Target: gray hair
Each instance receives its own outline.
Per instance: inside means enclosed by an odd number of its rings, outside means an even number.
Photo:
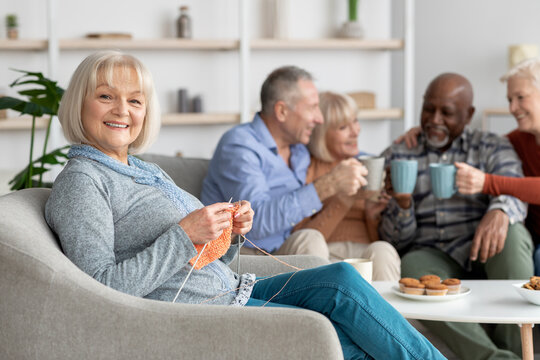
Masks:
[[[521,61],[512,68],[503,76],[499,79],[503,82],[507,82],[510,78],[515,77],[522,77],[530,80],[534,86],[540,89],[540,58],[532,58]]]
[[[299,100],[301,96],[299,92],[298,81],[301,80],[313,81],[313,76],[307,71],[295,66],[283,66],[271,72],[263,83],[260,94],[261,106],[261,113],[264,114],[269,115],[273,114],[275,104],[279,101],[284,101],[289,107],[293,108]]]
[[[326,140],[326,134],[329,129],[340,127],[342,125],[351,123],[351,120],[356,121],[358,110],[356,102],[348,95],[328,91],[321,93],[319,97],[320,101],[320,107],[324,120],[323,124],[318,124],[313,130],[308,146],[311,154],[317,159],[328,162],[332,162],[336,160],[329,152]]]
[[[130,153],[134,154],[143,152],[156,140],[160,127],[160,109],[151,74],[139,60],[132,56],[116,51],[100,51],[87,56],[76,69],[62,98],[58,112],[58,116],[66,139],[73,144],[90,143],[86,136],[82,121],[82,108],[86,97],[94,93],[98,85],[98,77],[102,75],[109,86],[112,82],[114,71],[127,71],[133,69],[137,74],[139,85],[145,97],[146,105],[146,113],[141,133],[129,147]]]

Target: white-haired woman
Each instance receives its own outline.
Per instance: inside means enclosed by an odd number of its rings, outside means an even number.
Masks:
[[[303,220],[294,229],[315,228],[323,234],[327,242],[331,259],[356,258],[371,258],[373,262],[373,280],[380,280],[397,281],[400,277],[400,259],[398,253],[392,245],[384,241],[379,241],[378,232],[381,211],[386,207],[388,199],[383,193],[377,201],[367,199],[372,193],[361,190],[354,196],[336,195],[324,201],[322,209],[310,218]],[[358,141],[360,126],[357,120],[357,105],[349,95],[332,92],[321,92],[320,97],[320,107],[325,121],[314,129],[308,145],[311,155],[311,161],[306,178],[306,183],[310,183],[329,172],[342,161],[359,156]]]
[[[518,128],[507,135],[522,163],[524,178],[515,178],[486,174],[480,170],[463,163],[457,163],[456,184],[462,194],[472,194],[480,192],[496,196],[503,194],[512,195],[529,204],[528,213],[525,224],[531,234],[536,247],[534,254],[535,266],[535,274],[540,276],[540,57],[523,61],[508,71],[501,79],[507,86],[507,97],[509,104],[509,110],[516,120]]]
[[[348,264],[335,264],[255,281],[255,274],[236,274],[227,266],[241,245],[238,240],[231,244],[231,234],[245,235],[252,227],[253,215],[249,202],[241,201],[232,209],[229,203],[219,203],[203,207],[199,200],[177,187],[157,165],[144,162],[130,155],[145,148],[156,134],[159,123],[158,108],[150,75],[143,65],[133,57],[112,51],[91,54],[78,67],[62,101],[59,116],[66,136],[73,144],[69,152],[70,161],[56,179],[45,209],[46,220],[58,236],[65,254],[80,268],[98,281],[125,293],[156,300],[243,306],[277,306],[306,308],[324,314],[335,326],[346,358],[366,358],[435,359],[444,357],[394,309]],[[205,258],[205,266],[198,267],[198,245],[210,244],[219,256]],[[181,284],[186,284],[178,295]]]

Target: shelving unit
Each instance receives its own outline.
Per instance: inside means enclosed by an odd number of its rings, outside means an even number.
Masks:
[[[228,124],[239,124],[241,117],[240,113],[166,113],[162,115],[162,126],[189,125],[205,125]],[[388,109],[365,109],[359,110],[358,119],[364,120],[399,119],[403,117],[403,113],[402,109],[394,108]],[[27,117],[21,118],[16,118],[0,119],[0,130],[19,130],[31,128],[31,119]],[[36,125],[37,128],[46,128],[46,119],[42,118],[37,118]]]
[[[231,125],[251,121],[254,109],[250,102],[251,97],[259,90],[250,88],[251,64],[253,58],[276,52],[303,51],[314,53],[318,51],[342,53],[357,52],[360,58],[364,52],[374,53],[399,51],[404,53],[404,83],[403,87],[404,101],[404,108],[381,108],[360,110],[358,114],[359,119],[368,121],[372,124],[389,120],[403,119],[404,130],[413,125],[414,88],[413,81],[413,8],[414,0],[403,0],[405,12],[405,25],[403,38],[388,38],[344,39],[340,38],[294,39],[252,38],[251,15],[248,10],[251,5],[250,0],[238,0],[239,38],[216,39],[139,38],[119,39],[64,38],[58,29],[58,22],[56,18],[60,4],[58,0],[47,0],[48,33],[46,39],[26,39],[12,40],[0,39],[0,51],[36,51],[47,55],[48,71],[42,70],[52,78],[56,78],[61,69],[60,60],[61,53],[72,53],[78,51],[94,51],[100,49],[116,49],[151,53],[155,51],[163,52],[167,56],[173,57],[186,51],[193,52],[218,52],[237,53],[239,65],[237,71],[239,99],[238,110],[190,114],[163,113],[162,118],[162,126],[170,127],[189,125]],[[30,128],[30,121],[17,118],[0,120],[0,132]],[[58,123],[53,123],[52,138],[61,141],[62,137]],[[40,119],[37,127],[45,127],[45,120]]]

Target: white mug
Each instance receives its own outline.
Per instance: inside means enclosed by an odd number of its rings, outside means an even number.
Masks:
[[[371,284],[372,280],[373,263],[371,259],[365,258],[350,258],[348,259],[344,259],[343,261],[352,265],[360,274],[367,282]]]
[[[382,183],[384,170],[385,161],[385,157],[378,157],[370,156],[364,155],[366,156],[359,156],[358,160],[367,168],[368,172],[366,179],[368,183],[365,187],[366,190],[372,191],[376,191],[381,189],[383,185]]]

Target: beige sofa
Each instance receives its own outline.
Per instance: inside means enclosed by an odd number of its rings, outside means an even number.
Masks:
[[[0,197],[0,359],[326,359],[343,359],[341,348],[334,328],[326,318],[312,311],[277,308],[237,308],[221,306],[173,304],[143,299],[121,293],[103,285],[81,271],[65,257],[43,217],[44,206],[50,193],[48,188],[21,190]],[[159,163],[179,184],[196,195],[200,194],[200,182],[206,171],[207,161],[162,157],[143,156],[143,158]],[[270,258],[241,256],[241,271],[251,271],[261,275],[269,275],[290,270]],[[285,261],[304,268],[326,264],[324,259],[304,256],[289,256]]]

